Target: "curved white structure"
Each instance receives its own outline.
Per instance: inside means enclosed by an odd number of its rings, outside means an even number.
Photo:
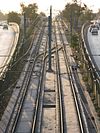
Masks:
[[[87,33],[88,39],[89,47],[91,51],[92,57],[94,58],[95,62],[100,70],[100,30],[98,30],[98,35],[92,35],[90,31],[88,29],[88,35]]]
[[[14,50],[15,51],[19,36],[19,26],[15,23],[11,23],[8,25],[8,29],[3,29],[3,26],[0,26],[0,77],[1,79],[2,75],[5,71],[9,63],[10,59],[11,59],[13,54],[14,54]]]

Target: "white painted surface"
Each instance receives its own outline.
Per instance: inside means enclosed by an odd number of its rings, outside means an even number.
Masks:
[[[10,54],[10,50],[12,46],[14,38],[14,32],[9,26],[9,30],[4,29],[4,31],[1,27],[0,32],[0,67],[2,67],[6,58],[5,57],[5,56],[9,56]]]
[[[8,25],[8,31],[7,29],[3,29],[3,26],[0,26],[0,79],[2,75],[2,74],[5,70],[6,67],[10,60],[12,55],[13,55],[15,48],[17,44],[19,32],[19,30],[16,25],[14,27],[14,24],[11,26]]]
[[[92,35],[91,32],[90,33],[88,29],[88,39],[89,45],[92,55],[95,60],[95,61],[97,65],[99,69],[100,67],[100,30],[98,30],[98,35]]]

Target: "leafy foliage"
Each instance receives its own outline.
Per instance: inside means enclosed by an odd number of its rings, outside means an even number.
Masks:
[[[79,39],[78,34],[74,33],[72,36],[71,41],[72,39],[71,43],[71,47],[76,48],[77,47],[79,43],[79,41],[78,37]]]
[[[66,18],[67,22],[69,22],[71,26],[73,29],[77,29],[78,26],[81,25],[86,21],[93,19],[94,16],[91,9],[90,11],[87,6],[86,6],[84,3],[82,7],[81,5],[77,3],[77,0],[73,0],[73,3],[68,3],[65,7],[65,8],[62,13],[64,18]]]
[[[12,13],[11,11],[8,15],[8,22],[17,22],[15,23],[20,24],[21,19],[20,18],[18,13],[12,11]]]
[[[22,14],[26,13],[25,14],[27,19],[28,17],[30,20],[34,20],[34,19],[37,15],[38,5],[37,7],[36,3],[32,4],[30,4],[27,6],[25,6],[22,2],[21,6],[22,10]]]
[[[3,14],[0,10],[0,20],[7,20],[7,14]]]
[[[72,23],[72,27],[74,28],[77,27],[79,18],[81,15],[84,9],[85,8],[81,8],[81,6],[76,3],[71,3],[73,4],[68,3],[65,7],[65,10],[63,11],[63,15],[67,20],[69,23]]]
[[[80,17],[80,21],[84,23],[84,22],[92,20],[95,16],[96,15],[92,13],[92,10],[91,10],[86,7],[85,8],[85,9],[81,16]]]

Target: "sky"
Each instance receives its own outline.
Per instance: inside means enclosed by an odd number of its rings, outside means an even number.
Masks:
[[[49,9],[50,5],[52,5],[52,9],[53,9],[55,13],[59,11],[57,10],[63,10],[65,6],[67,3],[67,2],[71,2],[71,0],[0,0],[0,9],[2,12],[7,13],[11,11],[20,12],[21,12],[21,10],[20,3],[24,3],[26,5],[33,3],[37,3],[39,10],[40,11],[44,12],[48,12],[49,14]],[[99,7],[100,9],[100,0],[78,0],[82,2],[80,3],[84,3],[90,8],[88,9],[92,9],[94,11],[92,12],[97,12],[98,10]]]

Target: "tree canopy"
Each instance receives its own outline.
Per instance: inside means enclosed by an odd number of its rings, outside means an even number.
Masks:
[[[0,10],[0,20],[7,20],[7,14],[3,14]]]
[[[27,6],[26,7],[23,3],[20,5],[22,9],[22,13],[20,14],[16,13],[18,12],[13,12],[13,11],[8,14],[8,22],[15,22],[19,24],[20,24],[21,19],[21,15],[25,15],[26,19],[29,19],[30,21],[34,20],[37,15],[38,15],[37,12],[38,8],[36,4],[37,3],[31,4],[30,4]]]
[[[37,7],[36,3],[30,4],[27,6],[25,6],[22,2],[21,6],[22,10],[22,14],[24,14],[25,12],[26,17],[30,19],[31,20],[35,19],[33,18],[37,15],[38,5]]]
[[[11,22],[17,22],[15,23],[20,24],[21,19],[20,18],[18,13],[11,11],[13,12],[9,12],[8,16],[8,20],[6,21]]]
[[[81,24],[88,20],[89,20],[93,19],[94,15],[93,17],[92,9],[91,11],[87,6],[88,5],[83,4],[83,6],[80,5],[82,4],[78,4],[77,1],[78,0],[73,0],[73,3],[68,3],[65,7],[65,8],[62,12],[64,18],[66,18],[66,19],[71,25],[74,29],[78,27],[79,23],[81,23]]]

